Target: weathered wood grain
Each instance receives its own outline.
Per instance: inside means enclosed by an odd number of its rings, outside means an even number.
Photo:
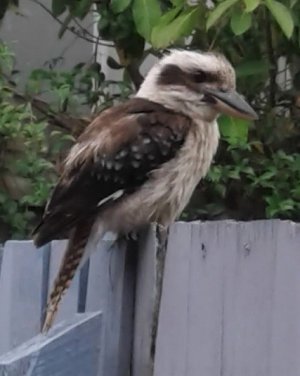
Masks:
[[[0,244],[0,275],[1,273],[1,268],[2,260],[3,256],[4,248],[2,244]]]
[[[121,245],[110,241],[103,241],[98,244],[97,251],[91,255],[86,306],[86,311],[93,311],[99,309],[103,311],[102,356],[99,360],[100,366],[98,376],[108,375],[111,376],[128,376],[131,365],[131,356],[133,332],[134,300],[134,291],[135,269],[136,250],[131,247],[126,248],[126,244]],[[89,244],[93,244],[92,240]]]
[[[42,291],[43,257],[43,249],[37,250],[31,241],[10,241],[5,244],[0,277],[0,355],[34,336],[39,332],[40,328]]]
[[[156,264],[157,240],[154,226],[149,228],[149,229],[141,234],[138,255],[138,261],[136,281],[135,313],[134,316],[134,336],[133,359],[133,376],[152,376],[153,372],[153,361],[151,352],[153,324],[156,294]]]
[[[291,376],[300,374],[300,230],[300,225],[288,222],[276,221],[259,221],[247,223],[238,223],[230,221],[194,223],[187,224],[179,223],[172,226],[168,248],[158,335],[154,376],[196,376],[200,375],[213,376],[278,376],[282,375]]]
[[[154,376],[296,376],[300,374],[300,225],[286,221],[265,221],[247,222],[222,221],[218,222],[177,223],[171,227],[167,252],[154,365]],[[78,275],[70,297],[66,297],[61,312],[68,321],[59,331],[58,338],[49,345],[45,339],[35,338],[37,348],[31,343],[26,352],[17,350],[8,358],[6,353],[0,359],[0,375],[13,376],[54,375],[127,376],[132,372],[133,376],[152,376],[151,339],[156,290],[157,244],[155,233],[151,228],[142,236],[137,254],[137,244],[132,244],[128,247],[108,241],[90,242],[89,246],[97,249],[92,255],[89,263]],[[0,278],[0,353],[9,350],[32,337],[39,331],[41,308],[49,291],[48,281],[54,278],[63,249],[63,242],[57,242],[53,249],[36,250],[30,242],[8,242],[5,247]],[[101,330],[97,325],[83,333],[77,330],[78,323],[73,322],[72,337],[66,328],[73,319],[76,310],[103,311],[101,318]],[[87,354],[78,342],[83,338],[92,353],[88,371],[81,369],[65,349],[72,349],[73,341],[84,358]],[[57,368],[51,368],[49,359],[53,359],[54,353],[57,358]],[[69,373],[58,373],[67,368]],[[65,334],[70,340],[65,344]],[[78,291],[79,274],[81,287]]]
[[[66,323],[60,323],[46,335],[38,335],[13,351],[0,357],[0,376],[87,376],[92,376],[97,375],[98,369],[98,361],[101,350],[100,343],[102,324],[102,315],[100,311],[96,313],[81,314],[74,317]]]

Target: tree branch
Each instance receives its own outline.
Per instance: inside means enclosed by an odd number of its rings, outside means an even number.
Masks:
[[[76,118],[64,113],[54,113],[48,104],[42,100],[35,98],[29,97],[17,91],[10,87],[10,91],[11,91],[15,100],[20,101],[24,103],[30,103],[34,109],[42,115],[47,119],[48,124],[61,128],[71,134],[76,138],[80,135],[85,127],[92,121],[92,117],[88,117]]]
[[[138,91],[144,79],[139,70],[139,66],[133,62],[132,62],[125,68],[129,75],[135,87],[136,91]]]
[[[277,84],[276,86],[277,68],[277,60],[274,49],[273,45],[272,36],[272,28],[271,23],[270,16],[269,12],[265,9],[265,21],[266,41],[266,45],[267,55],[269,63],[269,78],[270,82],[269,83],[269,104],[272,109],[275,106],[276,102],[276,92]]]
[[[83,31],[84,29],[84,35],[79,31],[72,27],[65,25],[63,21],[62,21],[52,13],[50,9],[49,9],[42,3],[38,0],[29,0],[38,5],[45,11],[57,22],[67,30],[77,36],[77,37],[86,41],[94,44],[97,43],[100,45],[111,47],[114,45],[112,42],[99,41],[97,37],[93,36],[89,31],[80,26]]]

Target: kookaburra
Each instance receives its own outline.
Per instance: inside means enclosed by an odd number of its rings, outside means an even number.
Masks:
[[[150,70],[137,94],[126,102],[107,109],[99,114],[85,130],[67,156],[62,174],[47,204],[42,221],[33,233],[36,246],[40,247],[68,231],[70,236],[67,248],[49,300],[44,327],[47,331],[51,326],[60,301],[64,292],[68,287],[82,259],[90,234],[96,232],[100,237],[106,232],[110,231],[123,235],[137,230],[146,224],[154,222],[166,226],[176,219],[185,207],[200,179],[206,175],[218,145],[219,133],[216,119],[220,113],[247,119],[257,119],[256,113],[235,90],[235,72],[227,60],[221,54],[175,50],[165,56]]]

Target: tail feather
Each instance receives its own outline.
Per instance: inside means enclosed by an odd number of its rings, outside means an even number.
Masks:
[[[69,287],[81,261],[84,254],[86,244],[87,244],[94,220],[87,220],[78,224],[74,230],[70,238],[57,276],[54,283],[47,306],[46,314],[42,329],[42,332],[47,332],[51,327],[56,316],[57,310],[64,293]]]
[[[49,242],[54,239],[58,239],[66,236],[70,231],[73,228],[78,225],[78,219],[70,218],[66,221],[62,215],[60,216],[54,215],[51,217],[47,218],[47,220],[42,220],[34,230],[33,229],[32,235],[34,243],[37,248],[41,247]]]

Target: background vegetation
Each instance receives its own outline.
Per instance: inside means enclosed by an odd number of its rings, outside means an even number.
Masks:
[[[122,100],[138,88],[143,79],[140,67],[150,54],[158,56],[167,48],[178,47],[194,49],[222,51],[236,68],[239,91],[243,93],[259,114],[259,120],[254,123],[223,117],[219,121],[222,138],[221,145],[209,175],[199,186],[190,205],[183,215],[184,219],[204,219],[233,218],[237,219],[278,218],[300,219],[300,66],[299,62],[300,44],[300,0],[226,0],[222,1],[148,0],[53,0],[49,9],[38,0],[30,0],[42,8],[60,24],[59,38],[64,38],[66,29],[95,46],[95,55],[102,42],[116,47],[117,59],[109,58],[107,64],[115,70],[124,69],[123,80],[116,82],[107,79],[96,59],[92,62],[77,62],[72,70],[64,72],[55,69],[55,64],[48,69],[32,71],[24,92],[18,92],[14,82],[15,74],[9,50],[2,43],[0,51],[0,148],[0,217],[4,231],[2,238],[14,236],[28,236],[31,228],[41,211],[46,198],[58,172],[65,151],[86,125],[95,112],[116,101]],[[91,33],[83,27],[83,20],[92,13],[100,36]],[[0,3],[0,18],[5,17],[5,13],[18,6],[18,0],[5,0]]]

